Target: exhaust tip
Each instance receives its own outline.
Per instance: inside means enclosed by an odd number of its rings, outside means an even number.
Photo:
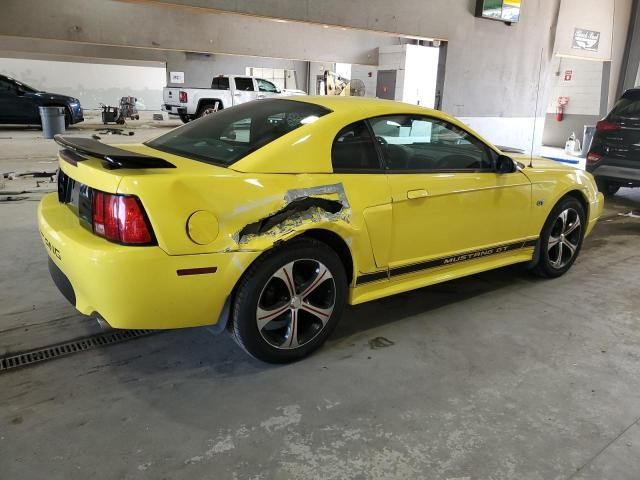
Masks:
[[[94,313],[93,315],[92,313],[92,318],[96,321],[102,330],[111,330],[112,328],[108,323],[100,314],[96,313]]]

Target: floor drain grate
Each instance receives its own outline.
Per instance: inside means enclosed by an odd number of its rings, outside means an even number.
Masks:
[[[115,330],[79,339],[73,341],[40,348],[16,354],[13,354],[0,358],[0,373],[5,371],[55,359],[61,357],[88,350],[95,348],[123,342],[158,332],[157,330]]]

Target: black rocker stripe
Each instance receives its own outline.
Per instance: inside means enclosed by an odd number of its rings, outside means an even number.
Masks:
[[[537,245],[537,239],[532,240],[522,241],[505,244],[485,249],[475,250],[453,256],[443,257],[419,263],[392,268],[388,271],[378,272],[357,276],[356,285],[359,285],[398,276],[447,265],[449,265],[503,253],[515,250],[533,247]]]

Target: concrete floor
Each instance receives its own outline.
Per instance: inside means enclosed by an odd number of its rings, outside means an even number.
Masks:
[[[328,344],[311,358],[290,366],[268,366],[249,359],[226,335],[214,337],[205,329],[174,331],[88,352],[0,375],[0,479],[5,480],[32,478],[65,479],[408,479],[640,479],[640,331],[638,286],[640,282],[639,218],[620,215],[640,207],[640,191],[624,190],[607,205],[606,216],[586,242],[580,258],[570,273],[554,281],[542,281],[512,267],[350,308]],[[36,232],[34,214],[38,194],[29,194],[25,201],[0,203],[0,296],[0,354],[95,332],[95,325],[76,315],[57,292],[46,272],[46,258]],[[0,136],[13,136],[21,155],[37,146],[36,132],[2,130]],[[50,144],[39,159],[20,159],[29,168],[57,150]],[[0,172],[17,159],[0,149]],[[142,139],[142,129],[131,140]]]

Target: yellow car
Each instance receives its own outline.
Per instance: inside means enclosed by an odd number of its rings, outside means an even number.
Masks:
[[[87,138],[56,137],[60,145],[58,193],[45,196],[39,206],[39,228],[50,259],[50,273],[61,291],[79,312],[102,319],[116,329],[162,329],[211,325],[218,330],[229,329],[239,344],[254,357],[271,363],[298,360],[321,346],[336,325],[345,307],[510,264],[525,263],[547,278],[562,275],[571,267],[604,206],[591,175],[550,161],[511,158],[452,117],[430,109],[381,100],[328,97],[299,97],[261,100],[234,107],[182,126],[142,145],[109,146]]]

